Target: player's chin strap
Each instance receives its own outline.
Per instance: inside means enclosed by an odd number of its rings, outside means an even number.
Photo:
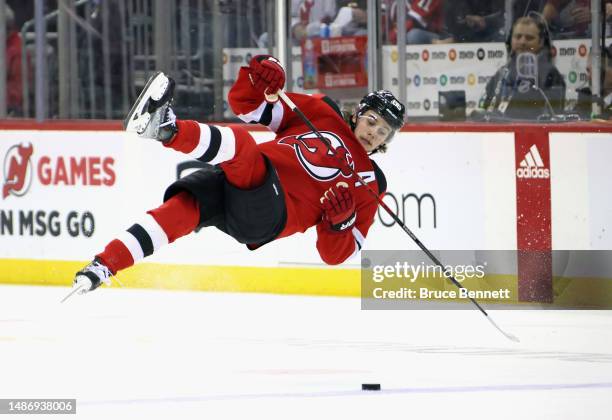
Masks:
[[[383,201],[378,195],[352,167],[348,167],[351,173],[366,189],[376,200],[379,204],[393,219],[404,231],[434,263],[442,269],[442,271],[453,284],[460,289],[468,290],[464,286],[455,279],[444,266],[418,238],[397,216]],[[328,140],[324,138],[312,123],[283,91],[279,90],[276,94],[269,94],[265,93],[266,99],[272,102],[276,101],[280,97],[292,111],[296,113],[327,147],[329,152],[336,156],[333,148]],[[515,342],[520,342],[517,337],[503,330],[495,323],[491,317],[476,300],[468,295],[468,299],[473,303],[494,327],[508,339]],[[340,158],[338,158],[341,164]]]
[[[373,155],[377,153],[384,153],[386,144],[387,142],[385,141],[376,148],[370,152],[367,153],[369,157],[370,156]]]

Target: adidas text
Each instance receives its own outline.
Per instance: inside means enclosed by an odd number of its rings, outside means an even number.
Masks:
[[[528,178],[539,179],[546,179],[550,177],[549,169],[534,167],[526,167],[524,168],[520,168],[516,170],[516,174],[518,178],[523,178],[530,179]]]

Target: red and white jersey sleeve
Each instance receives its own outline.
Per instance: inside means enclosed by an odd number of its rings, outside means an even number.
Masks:
[[[261,124],[267,127],[274,132],[278,132],[288,125],[296,122],[300,118],[293,114],[290,110],[281,100],[271,103],[267,102],[263,94],[255,89],[249,79],[249,67],[241,67],[238,77],[231,89],[228,95],[229,104],[236,116],[246,123],[253,124]]]

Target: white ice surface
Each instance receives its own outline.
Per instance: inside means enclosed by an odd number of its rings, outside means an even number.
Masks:
[[[497,323],[522,339],[518,344],[506,340],[476,311],[361,311],[359,299],[105,289],[58,304],[69,288],[0,286],[0,398],[77,398],[77,416],[51,416],[55,419],[383,419],[556,419],[612,419],[612,311],[491,311]],[[361,392],[361,383],[381,383],[381,392]]]

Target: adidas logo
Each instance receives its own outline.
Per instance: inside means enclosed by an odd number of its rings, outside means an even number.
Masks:
[[[356,213],[354,213],[351,218],[339,227],[339,230],[342,231],[350,227],[355,223],[356,219]]]
[[[550,173],[549,169],[544,168],[544,164],[540,154],[535,144],[531,146],[531,147],[520,164],[520,168],[515,171],[518,178],[532,178],[547,179],[550,177]]]

